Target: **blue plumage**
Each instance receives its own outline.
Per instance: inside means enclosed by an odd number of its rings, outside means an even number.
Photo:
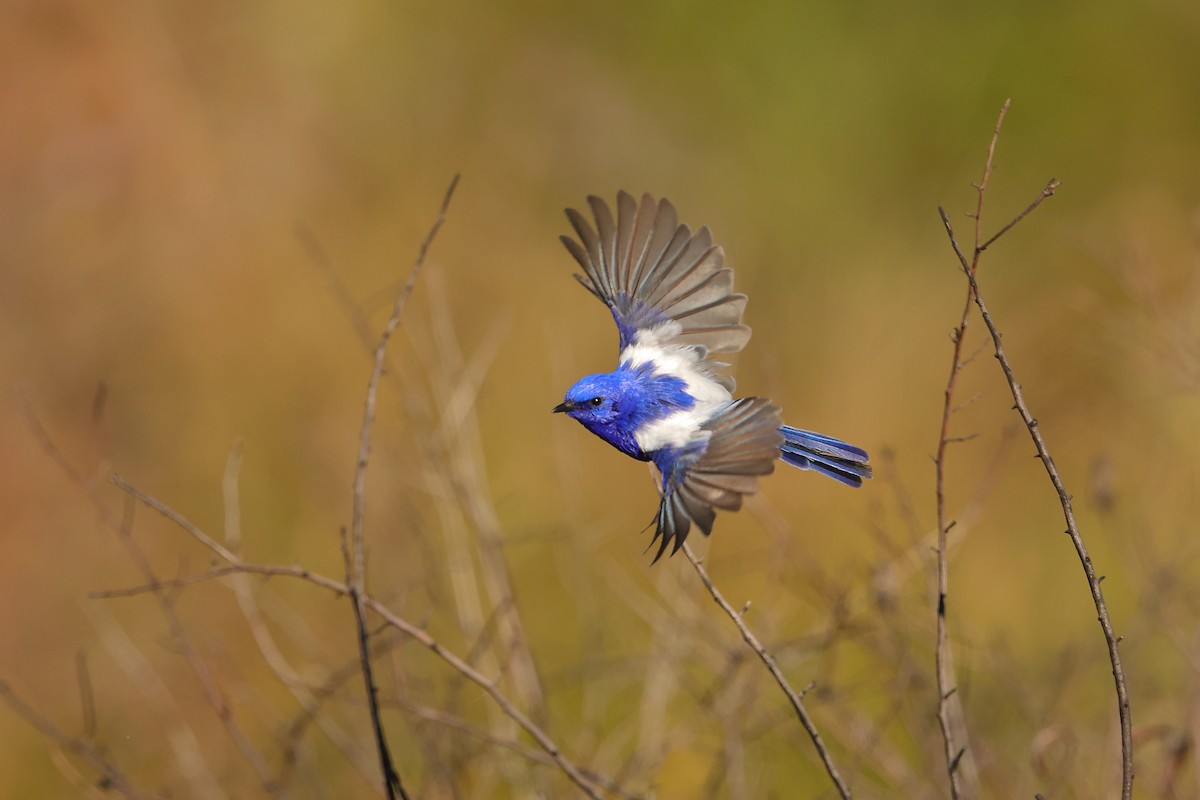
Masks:
[[[780,429],[786,440],[781,447],[781,459],[790,465],[819,472],[852,487],[860,487],[864,479],[869,479],[871,474],[866,451],[831,437],[785,425]]]
[[[764,398],[733,399],[734,382],[708,354],[740,351],[750,337],[750,329],[740,322],[747,298],[732,291],[732,271],[705,227],[694,233],[679,223],[673,204],[644,195],[640,204],[623,191],[618,194],[616,217],[600,198],[588,197],[596,229],[576,210],[566,211],[578,239],[565,236],[561,240],[585,272],[575,278],[610,309],[618,329],[620,356],[616,371],[584,377],[571,387],[554,411],[566,413],[623,453],[642,461],[653,461],[661,475],[661,501],[655,523],[658,559],[671,544],[678,551],[693,524],[709,535],[718,509],[737,510],[744,496],[757,490],[758,478],[773,471],[776,460],[822,473],[854,488],[872,476],[866,451],[834,438],[782,424],[778,409]]]
[[[651,460],[653,453],[644,451],[636,441],[636,433],[646,425],[680,411],[694,408],[695,400],[687,391],[686,383],[678,377],[657,373],[649,362],[633,365],[623,361],[615,372],[585,376],[567,391],[564,402],[553,410],[566,413],[592,432],[626,454],[643,461]]]

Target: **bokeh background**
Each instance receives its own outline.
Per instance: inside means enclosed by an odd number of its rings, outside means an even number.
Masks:
[[[794,717],[681,557],[650,567],[644,551],[656,494],[645,470],[549,410],[579,375],[611,368],[617,342],[606,313],[571,280],[562,208],[624,189],[670,197],[690,225],[710,225],[736,271],[755,336],[735,365],[741,393],[772,396],[794,424],[830,432],[872,450],[878,478],[857,493],[807,473],[777,471],[743,514],[723,515],[705,551],[713,577],[771,647],[812,711],[859,797],[945,796],[933,674],[933,454],[950,346],[966,288],[935,212],[943,203],[966,240],[987,142],[1003,100],[1012,97],[987,198],[985,228],[995,231],[1054,177],[1063,189],[985,256],[980,279],[1040,425],[1070,487],[1120,634],[1137,730],[1139,795],[1194,798],[1200,791],[1192,747],[1200,727],[1200,45],[1200,5],[1174,0],[1134,4],[762,4],[291,2],[176,4],[27,0],[0,10],[0,608],[0,677],[48,722],[104,751],[146,795],[243,797],[267,793],[250,760],[218,719],[154,596],[94,600],[88,593],[144,582],[105,516],[123,518],[160,577],[205,571],[212,557],[182,532],[105,483],[113,469],[220,539],[237,509],[246,558],[343,576],[338,529],[348,523],[369,351],[453,175],[462,180],[390,353],[367,487],[370,591],[487,672],[579,762],[618,779],[630,795],[805,798],[833,793]],[[986,350],[962,375],[953,433],[976,438],[950,449],[951,627],[967,724],[984,796],[1108,797],[1118,789],[1116,707],[1102,637],[1054,495],[1014,414],[1000,373]],[[350,607],[310,586],[277,580],[189,585],[167,599],[253,748],[295,797],[379,794],[359,680],[336,676],[355,655]],[[420,797],[574,797],[562,774],[479,734],[528,745],[482,694],[419,647],[385,631],[377,639],[387,723],[404,781]],[[104,796],[96,771],[0,708],[0,796]],[[307,727],[297,690],[330,687]],[[234,452],[242,453],[237,502],[221,487]],[[54,462],[30,418],[36,418],[76,477]],[[291,689],[261,636],[265,631],[293,672]],[[968,329],[968,351],[986,341],[977,318]]]

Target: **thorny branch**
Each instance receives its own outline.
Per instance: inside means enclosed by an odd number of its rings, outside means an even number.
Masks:
[[[1052,178],[1026,209],[989,239],[983,241],[980,232],[980,215],[975,216],[976,240],[972,258],[968,260],[957,240],[946,212],[940,206],[938,210],[950,242],[969,283],[968,304],[973,298],[992,340],[995,356],[1000,365],[1014,400],[1014,409],[1019,413],[1058,496],[1070,538],[1082,565],[1107,647],[1115,685],[1121,733],[1122,767],[1121,800],[1131,799],[1134,773],[1132,729],[1128,694],[1119,649],[1120,638],[1115,633],[1101,589],[1102,576],[1098,576],[1075,518],[1070,495],[1049,452],[1037,420],[1030,411],[1010,362],[1002,346],[1002,335],[980,294],[976,271],[981,253],[1055,192],[1060,183]],[[988,157],[989,169],[995,142],[995,136]],[[979,206],[982,210],[983,185],[981,184]]]
[[[804,692],[797,692],[791,686],[771,655],[764,647],[744,621],[744,612],[739,612],[732,607],[717,588],[705,569],[701,560],[696,557],[688,544],[684,542],[682,549],[714,600],[733,621],[747,644],[763,662],[787,697],[806,731],[812,740],[825,770],[834,784],[839,795],[844,800],[849,800],[851,792],[836,766],[814,722],[808,713],[803,701]]]

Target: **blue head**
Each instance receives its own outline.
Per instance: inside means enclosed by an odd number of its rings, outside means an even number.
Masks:
[[[554,408],[553,412],[563,412],[578,421],[586,428],[624,453],[640,460],[648,460],[651,455],[643,452],[636,442],[636,432],[647,423],[664,417],[676,411],[692,407],[696,401],[686,392],[686,384],[680,378],[655,374],[652,368],[645,365],[630,368],[624,364],[614,372],[585,376],[566,391],[564,402]]]

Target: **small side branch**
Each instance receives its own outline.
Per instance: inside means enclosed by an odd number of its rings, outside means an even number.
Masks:
[[[370,438],[375,417],[378,386],[383,372],[387,346],[392,335],[400,324],[407,301],[424,266],[428,251],[443,223],[459,179],[457,174],[451,181],[442,202],[438,216],[429,231],[419,250],[418,256],[406,281],[395,301],[392,312],[374,350],[373,365],[366,393],[354,482],[354,500],[351,529],[352,581],[360,591],[363,587],[365,568],[364,563],[363,524],[365,515],[365,477],[370,451]]]
[[[232,741],[255,772],[265,793],[278,797],[281,789],[271,776],[265,760],[240,725],[213,672],[192,643],[176,611],[172,600],[164,593],[162,581],[152,567],[150,561],[132,535],[133,516],[132,499],[127,500],[123,516],[118,516],[99,499],[96,486],[71,466],[39,420],[25,397],[18,393],[18,402],[26,416],[31,430],[45,451],[77,488],[85,494],[97,511],[103,524],[114,533],[141,574],[149,592],[154,596],[163,614],[175,644],[191,668],[209,705]],[[190,533],[211,550],[223,556],[233,554],[192,525]],[[159,511],[169,517],[179,517],[165,507]],[[118,485],[123,483],[114,474],[109,480]],[[180,524],[190,525],[185,519]]]
[[[744,620],[744,609],[739,611],[731,606],[715,585],[701,562],[692,551],[686,541],[682,548],[704,585],[715,601],[733,621],[747,644],[765,665],[787,697],[805,730],[811,738],[826,772],[843,800],[851,799],[851,792],[836,766],[814,722],[808,713],[803,701],[804,692],[798,692],[793,689],[771,655],[753,633]]]
[[[406,281],[396,299],[390,316],[374,350],[373,364],[366,393],[354,481],[352,522],[349,549],[347,581],[354,610],[363,674],[373,730],[389,800],[408,800],[390,753],[382,724],[376,687],[371,670],[369,640],[365,619],[365,549],[364,544],[365,480],[370,451],[370,439],[375,416],[378,386],[383,372],[388,342],[400,324],[407,301],[423,268],[429,248],[443,224],[459,178],[456,174],[446,191],[436,219],[422,243],[417,257]]]
[[[1072,507],[1071,498],[1049,452],[1037,420],[1030,411],[1012,367],[1002,345],[1002,335],[980,294],[976,274],[970,269],[964,268],[975,302],[992,339],[995,356],[1000,365],[1014,400],[1014,405],[1034,443],[1037,453],[1058,496],[1069,536],[1083,568],[1107,647],[1115,685],[1121,734],[1122,762],[1121,800],[1131,799],[1134,773],[1132,730],[1129,700],[1119,649],[1120,638],[1115,633],[1101,588],[1102,577],[1098,576],[1079,528]],[[939,213],[954,251],[963,265],[968,263],[956,239],[950,222],[944,210],[939,207]],[[1052,180],[1043,191],[1042,199],[1052,194],[1058,183]],[[1036,207],[1040,199],[1030,206]]]
[[[497,686],[497,680],[488,677],[447,648],[420,626],[403,618],[374,597],[363,595],[359,598],[363,606],[380,617],[388,625],[424,646],[451,668],[482,689],[505,714],[528,733],[559,769],[591,800],[602,800],[602,792],[581,768],[564,755],[556,742],[528,716],[520,711]],[[227,565],[217,567],[202,574],[181,579],[174,584],[156,580],[145,586],[94,594],[106,597],[128,596],[142,592],[160,593],[164,586],[193,584],[205,580],[217,579],[233,573],[243,573],[299,579],[341,596],[351,597],[352,586],[298,566],[261,565],[244,562],[235,554],[217,543],[196,525],[155,498],[114,476],[110,481],[131,497],[166,517],[224,561]]]
[[[964,770],[958,769],[967,750],[965,743],[959,741],[960,734],[965,741],[965,720],[961,702],[956,693],[957,684],[953,662],[953,653],[948,631],[947,603],[949,595],[948,533],[953,523],[947,519],[944,484],[947,448],[949,444],[966,441],[968,437],[953,437],[950,433],[951,418],[957,409],[954,399],[958,375],[973,356],[964,356],[964,343],[972,300],[972,291],[968,288],[959,321],[952,334],[952,356],[950,369],[943,393],[943,405],[937,446],[934,459],[937,530],[937,589],[935,651],[935,672],[939,698],[937,715],[944,745],[944,752],[952,799],[978,795],[977,786],[964,787]],[[999,113],[988,148],[982,178],[976,186],[977,198],[974,216],[975,224],[976,248],[971,263],[963,268],[973,273],[976,269],[982,249],[978,246],[982,236],[982,220],[987,187],[991,176],[996,144],[1011,101],[1006,100]]]
[[[40,732],[44,738],[63,750],[83,759],[102,776],[97,785],[111,790],[129,800],[148,800],[161,796],[145,794],[136,788],[120,768],[98,747],[85,739],[70,736],[21,700],[4,681],[0,681],[0,700],[28,724]]]

